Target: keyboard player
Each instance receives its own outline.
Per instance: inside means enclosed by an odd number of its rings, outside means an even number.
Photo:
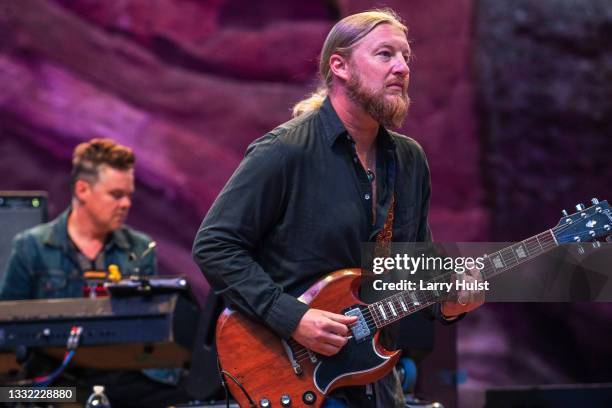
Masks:
[[[109,139],[93,139],[88,142],[79,144],[73,152],[71,179],[72,199],[69,207],[53,221],[22,232],[15,237],[6,271],[0,284],[0,300],[11,300],[80,297],[88,290],[84,275],[88,270],[107,271],[110,265],[117,265],[122,274],[152,275],[157,273],[156,256],[151,239],[147,236],[128,227],[124,223],[131,206],[134,189],[134,170],[135,156],[130,148],[120,145]],[[78,397],[87,396],[93,383],[104,385],[112,406],[160,406],[187,401],[188,397],[182,387],[181,369],[111,372],[88,372],[77,377],[83,381],[76,386],[82,390]]]

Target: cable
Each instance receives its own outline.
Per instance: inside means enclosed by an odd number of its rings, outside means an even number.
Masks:
[[[218,371],[220,375],[220,381],[225,393],[226,407],[227,408],[229,408],[230,400],[229,392],[227,384],[224,378],[223,370],[221,368],[220,362],[217,354],[217,359],[216,359]]]
[[[65,353],[64,358],[62,363],[55,371],[50,374],[46,376],[36,377],[33,380],[33,385],[40,387],[46,387],[50,385],[64,370],[67,366],[75,354],[75,349]]]
[[[32,381],[33,385],[39,387],[47,387],[64,371],[72,359],[79,344],[83,329],[81,326],[72,326],[67,342],[67,350],[60,366],[49,375],[36,377]]]
[[[222,370],[218,356],[217,357],[217,364],[218,370],[220,374],[221,379],[221,383],[224,388],[226,396],[226,408],[229,408],[229,387],[227,386],[227,382],[224,377],[226,375],[239,387],[244,395],[248,399],[250,408],[257,408],[254,402],[246,390],[240,382],[232,375],[228,371]]]

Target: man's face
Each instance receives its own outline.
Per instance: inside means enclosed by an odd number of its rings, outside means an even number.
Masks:
[[[98,174],[98,180],[92,183],[85,181],[81,181],[86,184],[81,186],[82,191],[79,192],[78,197],[84,210],[98,229],[107,233],[113,231],[122,226],[128,214],[131,204],[131,200],[134,190],[134,174],[133,169],[127,170],[118,170],[103,164],[99,169]]]
[[[401,127],[409,106],[410,100],[407,93],[410,71],[408,65],[411,51],[405,33],[400,29],[389,24],[380,24],[355,45],[349,60],[350,77],[346,83],[347,92],[350,98],[359,105],[377,121],[384,126],[396,129]]]

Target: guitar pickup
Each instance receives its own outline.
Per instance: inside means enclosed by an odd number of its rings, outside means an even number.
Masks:
[[[367,323],[360,308],[356,308],[348,310],[343,314],[346,316],[357,316],[358,318],[357,322],[352,325],[351,329],[354,339],[357,341],[364,340],[362,339],[369,337],[371,333]]]

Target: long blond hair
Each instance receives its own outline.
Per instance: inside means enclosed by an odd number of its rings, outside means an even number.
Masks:
[[[293,110],[293,118],[320,108],[328,93],[331,86],[333,77],[329,64],[330,57],[334,54],[338,54],[344,57],[349,57],[353,46],[380,24],[390,24],[398,28],[407,33],[408,29],[397,14],[392,9],[376,9],[351,15],[344,18],[334,25],[328,34],[322,48],[319,60],[319,74],[321,85],[308,97],[294,105]]]

